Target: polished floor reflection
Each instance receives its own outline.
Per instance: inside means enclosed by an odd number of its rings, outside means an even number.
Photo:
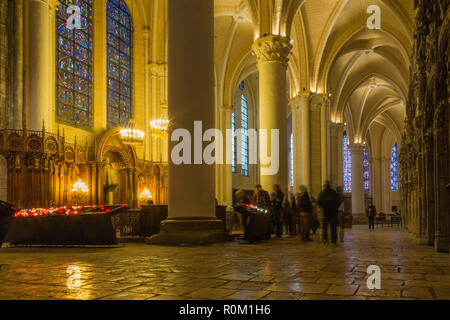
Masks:
[[[450,299],[450,258],[449,254],[435,253],[431,247],[417,245],[413,236],[401,230],[387,228],[368,232],[365,227],[355,227],[346,231],[344,242],[337,245],[323,244],[317,235],[314,242],[300,242],[299,238],[286,237],[255,245],[240,244],[236,242],[202,247],[165,247],[140,244],[130,244],[117,248],[0,248],[0,299],[230,299]],[[378,265],[382,271],[381,290],[368,290],[366,283],[368,265]],[[69,265],[79,266],[81,273],[81,288],[69,290],[66,285],[69,275],[66,271]]]

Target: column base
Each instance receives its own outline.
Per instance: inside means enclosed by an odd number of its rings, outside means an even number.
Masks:
[[[352,224],[355,225],[368,225],[368,219],[365,213],[352,213]]]
[[[417,240],[419,245],[428,246],[430,245],[428,236],[422,235],[424,236],[419,236]]]
[[[434,245],[434,249],[435,247],[436,252],[449,253],[450,247],[450,243],[447,241],[440,239],[436,239]]]
[[[232,240],[233,238],[226,235],[222,220],[212,219],[169,219],[161,222],[161,229],[160,233],[146,239],[146,244],[179,246],[193,246],[204,245]]]

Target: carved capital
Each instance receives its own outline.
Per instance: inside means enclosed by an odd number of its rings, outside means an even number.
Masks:
[[[292,44],[288,38],[276,35],[270,35],[258,38],[254,43],[252,47],[253,53],[256,56],[258,64],[259,65],[270,62],[277,62],[281,63],[287,67],[289,59],[289,55],[292,49]]]
[[[357,143],[353,143],[355,144],[351,144],[348,146],[351,152],[351,154],[360,153],[362,154],[365,147],[365,145],[363,144]]]

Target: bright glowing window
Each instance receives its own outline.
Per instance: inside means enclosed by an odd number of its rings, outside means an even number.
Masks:
[[[363,153],[363,159],[364,185],[364,190],[368,191],[370,188],[370,169],[369,165],[368,152],[367,147],[365,147]]]
[[[395,142],[395,143],[392,150],[391,159],[391,185],[391,190],[394,191],[398,191],[398,157],[397,142]]]
[[[344,133],[343,140],[343,174],[344,192],[350,193],[352,191],[352,187],[351,168],[352,168],[351,161],[351,153],[348,144],[349,142],[348,137],[346,133]]]
[[[108,0],[107,5],[107,72],[108,76],[107,81],[107,123],[108,129],[119,126],[126,126],[132,117],[132,20],[128,7],[123,0]]]
[[[241,171],[242,175],[247,176],[249,175],[249,145],[247,133],[248,131],[248,105],[246,96],[243,93],[241,96],[241,136],[242,140],[241,151],[242,155],[241,156]]]
[[[236,171],[236,139],[235,135],[236,125],[235,113],[232,113],[231,122],[232,139],[231,144],[232,142],[232,172],[235,173]]]
[[[55,35],[56,43],[55,51],[56,55],[56,118],[62,122],[74,126],[86,129],[92,128],[92,116],[93,76],[92,70],[93,58],[92,50],[93,48],[92,38],[93,30],[93,13],[92,8],[93,0],[77,0],[75,4],[79,6],[81,17],[81,29],[74,28],[72,31],[67,28],[67,20],[70,14],[67,13],[68,7],[73,4],[73,0],[61,0],[56,12],[55,21],[56,31]]]

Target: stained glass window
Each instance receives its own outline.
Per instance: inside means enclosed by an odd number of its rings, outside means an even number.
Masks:
[[[249,146],[247,133],[248,131],[248,105],[246,96],[243,93],[241,96],[241,130],[242,144],[241,148],[242,152],[242,158],[241,171],[242,175],[247,176],[249,175]]]
[[[293,186],[294,184],[294,146],[293,137],[293,133],[291,133],[290,140],[290,151],[289,149],[290,155],[290,186]]]
[[[348,146],[349,141],[346,133],[344,133],[343,140],[343,172],[344,192],[350,193],[352,190],[351,167],[352,169],[351,162],[351,154],[350,150]]]
[[[107,5],[107,72],[108,76],[107,81],[107,123],[108,129],[118,126],[126,126],[132,117],[132,18],[128,8],[123,0],[108,0]]]
[[[367,147],[365,147],[363,151],[363,163],[364,181],[364,190],[368,191],[370,188],[370,172],[368,154]]]
[[[398,157],[397,142],[395,142],[395,143],[392,150],[391,159],[391,190],[394,191],[398,191]]]
[[[236,143],[235,139],[236,139],[235,135],[236,125],[235,113],[232,113],[231,123],[232,139],[231,144],[232,142],[232,172],[235,173],[236,171]]]
[[[55,20],[56,58],[56,118],[60,121],[78,127],[89,129],[92,127],[92,117],[93,75],[92,71],[93,57],[92,53],[93,45],[92,41],[93,29],[93,13],[92,8],[93,0],[60,0],[60,5],[57,7]],[[81,29],[74,28],[70,31],[67,27],[67,21],[72,13],[67,14],[67,8],[72,5],[76,5],[80,8],[81,20]]]

